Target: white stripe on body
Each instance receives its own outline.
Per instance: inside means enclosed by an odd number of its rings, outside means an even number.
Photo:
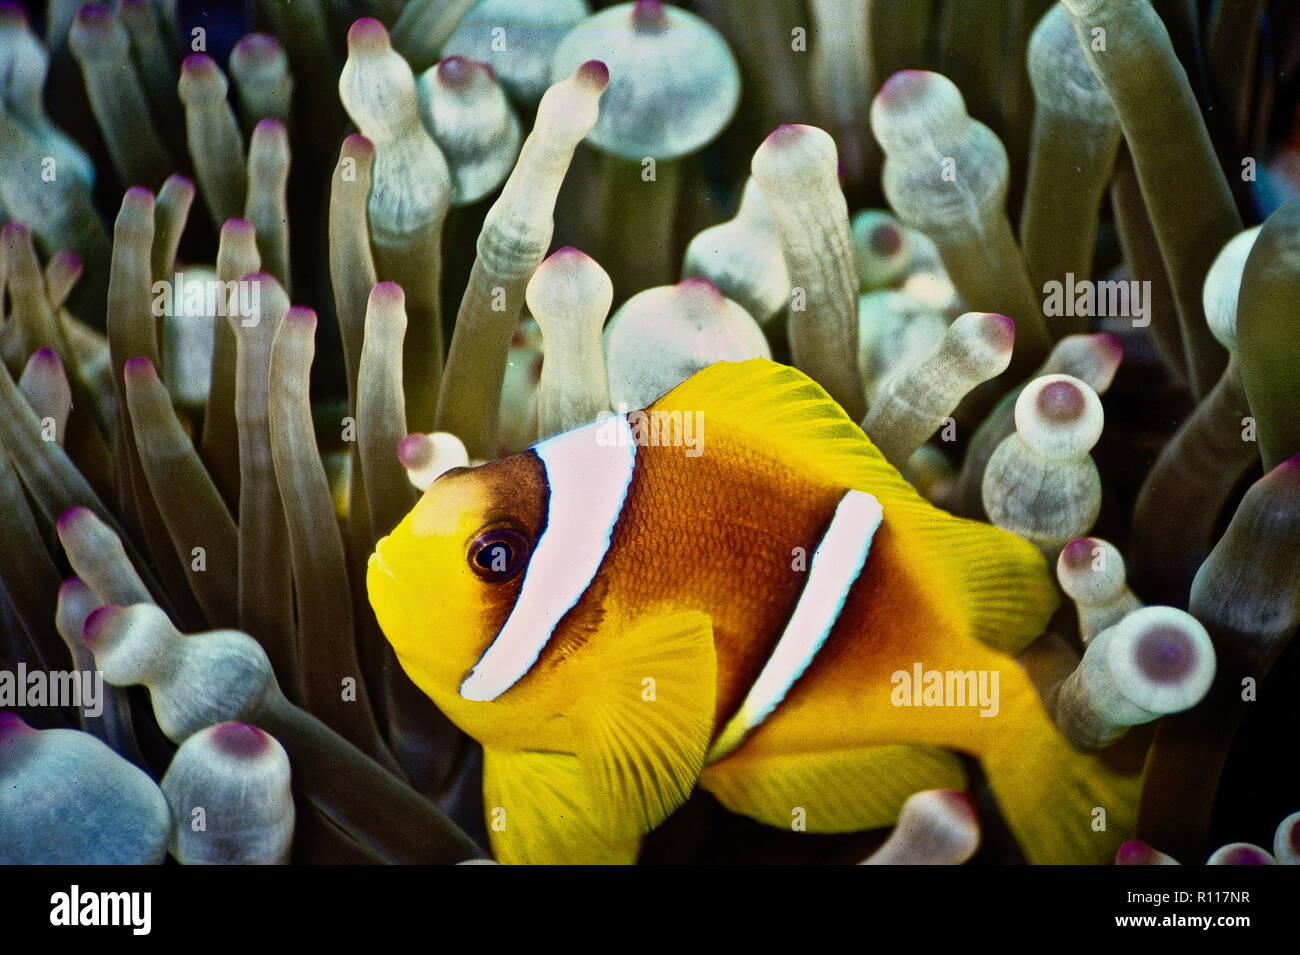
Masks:
[[[464,700],[489,701],[499,697],[529,671],[546,645],[559,622],[588,589],[608,550],[612,531],[620,515],[633,474],[636,449],[626,417],[616,416],[615,426],[628,432],[615,441],[601,440],[597,435],[610,424],[606,417],[539,442],[532,450],[542,462],[549,491],[547,523],[536,544],[511,614],[458,689]]]
[[[808,578],[783,633],[740,707],[727,723],[706,757],[706,763],[720,759],[736,749],[750,732],[772,713],[824,644],[840,614],[852,585],[864,566],[874,534],[882,518],[881,506],[872,495],[851,489],[841,498],[829,527],[819,543],[809,565]]]

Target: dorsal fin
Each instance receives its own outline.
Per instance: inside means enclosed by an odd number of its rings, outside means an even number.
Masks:
[[[740,432],[766,448],[794,472],[809,472],[833,483],[874,494],[889,513],[935,510],[896,471],[850,418],[818,384],[794,368],[761,358],[739,363],[718,362],[702,370],[659,399],[651,408],[658,410],[699,411],[703,417],[706,443],[710,425],[719,425]]]
[[[761,358],[740,363],[718,362],[697,373],[654,403],[652,410],[698,412],[703,416],[703,449],[707,454],[708,434],[731,430],[769,450],[789,470],[874,495],[883,507],[884,521],[912,541],[938,578],[953,587],[953,595],[971,619],[972,633],[992,647],[1016,654],[1041,633],[1059,598],[1043,557],[1026,541],[990,525],[955,517],[929,504],[888,462],[862,431],[818,384],[794,368]]]

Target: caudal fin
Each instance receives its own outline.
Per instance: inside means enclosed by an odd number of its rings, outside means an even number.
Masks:
[[[998,805],[1030,864],[1111,864],[1118,848],[1134,836],[1142,776],[1140,767],[1126,773],[1104,755],[1087,755],[1074,750],[1057,731],[1035,700],[1023,708],[1017,733],[981,760]]]

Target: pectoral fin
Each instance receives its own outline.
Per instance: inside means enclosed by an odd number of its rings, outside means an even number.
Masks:
[[[607,839],[596,824],[597,819],[577,756],[565,754],[487,749],[484,754],[484,810],[495,858],[505,864],[629,864],[635,861],[640,847],[639,837],[617,843]]]
[[[623,631],[592,652],[589,666],[582,671],[588,687],[571,715],[575,744],[590,796],[593,817],[607,841],[619,842],[648,833],[685,801],[697,781],[713,729],[716,682],[716,662],[711,623],[707,615],[691,611],[657,617]]]

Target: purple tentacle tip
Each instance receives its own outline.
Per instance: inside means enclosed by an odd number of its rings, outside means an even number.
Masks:
[[[1220,848],[1212,854],[1207,864],[1237,866],[1272,865],[1275,861],[1268,852],[1257,846],[1247,843],[1234,843]]]
[[[903,233],[898,227],[891,223],[886,222],[878,225],[873,229],[868,239],[870,247],[875,254],[881,256],[891,256],[897,253],[903,244]]]
[[[437,78],[443,85],[453,88],[461,88],[472,82],[475,74],[477,64],[462,57],[453,55],[445,58],[437,65]]]
[[[64,510],[56,521],[56,529],[60,532],[70,528],[78,521],[90,515],[89,509],[79,506],[75,506]]]
[[[124,365],[124,374],[135,377],[154,374],[154,368],[152,363],[146,356],[134,356],[127,359]]]
[[[1121,845],[1117,851],[1115,859],[1115,865],[1150,865],[1158,863],[1160,854],[1150,846],[1140,840],[1130,840]]]
[[[905,106],[921,96],[931,83],[931,78],[924,70],[908,70],[897,71],[889,77],[882,86],[878,94],[881,103],[886,107],[892,109]]]
[[[1195,651],[1184,631],[1170,627],[1153,627],[1139,637],[1135,653],[1136,663],[1148,679],[1156,683],[1177,683],[1188,675],[1195,667]]]
[[[1068,381],[1055,381],[1047,384],[1040,390],[1036,400],[1037,411],[1050,422],[1064,423],[1076,420],[1086,410],[1086,399],[1077,386]]]
[[[238,722],[227,722],[218,725],[211,730],[215,745],[229,756],[242,759],[253,758],[265,752],[269,745],[269,736],[258,728],[250,724]]]
[[[581,64],[577,69],[576,73],[578,81],[582,84],[598,91],[603,91],[609,82],[609,70],[605,63],[599,60],[588,60]]]
[[[663,5],[659,0],[636,0],[631,11],[631,20],[633,29],[639,32],[657,32],[665,30],[669,27],[670,23]]]
[[[87,616],[83,626],[82,640],[86,647],[94,651],[96,645],[103,637],[105,633],[115,619],[125,612],[125,608],[116,605],[108,604],[95,609]]]
[[[91,26],[98,27],[109,22],[110,16],[108,9],[100,3],[91,3],[81,6],[76,15],[76,20],[84,26]]]
[[[0,745],[18,736],[36,732],[15,712],[4,710],[0,713]]]

